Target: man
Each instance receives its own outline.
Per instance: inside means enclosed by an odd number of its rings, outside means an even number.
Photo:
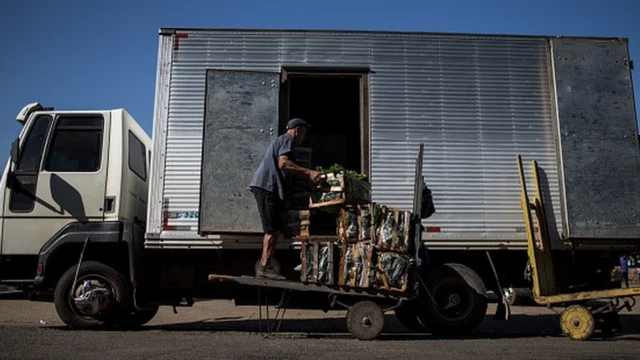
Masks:
[[[626,256],[624,255],[620,255],[619,258],[619,263],[621,270],[621,287],[624,288],[629,288],[628,271],[628,261]]]
[[[311,183],[318,183],[322,173],[299,166],[295,163],[294,150],[296,145],[300,145],[304,141],[307,130],[311,126],[301,119],[295,118],[287,122],[286,133],[280,136],[269,145],[264,156],[251,181],[249,186],[256,199],[264,233],[261,263],[256,269],[256,276],[269,279],[284,280],[283,276],[277,274],[271,264],[271,260],[275,251],[276,243],[282,227],[282,214],[291,200],[293,193],[291,175],[306,177]]]

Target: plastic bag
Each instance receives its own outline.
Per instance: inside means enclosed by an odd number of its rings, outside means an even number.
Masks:
[[[330,265],[330,256],[329,245],[325,244],[320,244],[318,252],[318,277],[317,281],[320,283],[327,283],[331,280],[329,274],[331,270]]]
[[[372,215],[370,210],[368,206],[367,206],[360,209],[361,225],[361,240],[368,240],[372,239]]]
[[[380,267],[386,277],[389,287],[399,289],[405,285],[409,261],[408,257],[399,254],[389,253],[380,253],[378,259]]]
[[[393,211],[388,211],[384,216],[384,222],[381,229],[381,245],[385,248],[391,248],[393,244],[393,232],[395,224],[394,213]]]
[[[305,255],[306,266],[304,275],[304,279],[307,281],[311,282],[315,282],[314,273],[315,264],[314,259],[314,247],[310,242],[306,248],[306,257]]]
[[[346,210],[346,217],[347,235],[347,239],[357,239],[358,235],[358,220],[357,209],[353,208],[351,209]]]

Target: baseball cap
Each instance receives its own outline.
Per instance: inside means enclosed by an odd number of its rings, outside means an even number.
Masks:
[[[299,126],[303,126],[309,128],[311,127],[308,123],[301,119],[297,118],[293,118],[287,123],[286,128],[287,130],[292,129]]]

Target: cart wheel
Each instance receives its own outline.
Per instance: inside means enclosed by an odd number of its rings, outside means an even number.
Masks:
[[[372,340],[378,337],[381,332],[384,325],[384,314],[381,307],[377,304],[371,301],[361,301],[350,307],[347,313],[347,327],[350,333],[359,340]]]
[[[560,319],[561,328],[564,334],[575,340],[586,340],[593,334],[595,327],[594,315],[585,306],[579,305],[571,305],[562,312]]]

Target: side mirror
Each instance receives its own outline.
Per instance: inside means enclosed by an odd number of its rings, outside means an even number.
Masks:
[[[12,144],[11,152],[10,157],[11,155],[11,160],[13,164],[17,164],[19,159],[20,152],[19,145],[19,139],[16,139]]]

